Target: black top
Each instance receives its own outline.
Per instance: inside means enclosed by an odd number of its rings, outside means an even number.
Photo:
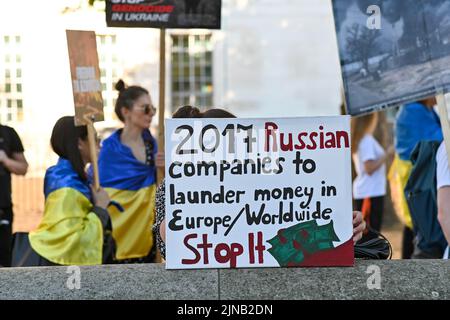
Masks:
[[[25,152],[21,141],[18,135],[14,129],[10,127],[6,126],[0,125],[0,150],[2,150],[11,158],[14,153],[20,153]],[[0,208],[4,208],[12,206],[11,193],[11,175],[9,171],[0,163]]]

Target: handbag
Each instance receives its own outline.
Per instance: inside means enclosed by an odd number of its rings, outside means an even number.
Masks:
[[[379,237],[360,243],[356,243],[354,246],[354,254],[355,258],[371,260],[386,260],[392,258],[392,247],[389,241],[380,233],[370,227],[368,229]]]

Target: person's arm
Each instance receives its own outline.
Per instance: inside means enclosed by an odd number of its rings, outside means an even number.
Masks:
[[[450,186],[446,186],[438,189],[438,219],[441,225],[443,232],[448,243],[450,243]]]
[[[385,155],[380,158],[376,160],[369,160],[365,162],[364,163],[364,168],[365,172],[369,175],[371,175],[377,171],[385,162],[387,158],[386,155]]]
[[[0,150],[0,163],[9,171],[14,174],[19,175],[25,175],[28,169],[28,164],[23,153],[17,153],[19,152],[13,153],[13,154],[11,158],[9,158],[3,150]]]
[[[392,146],[388,149],[387,153],[380,158],[376,160],[369,160],[364,162],[364,169],[367,174],[371,175],[377,171],[381,166],[385,164],[387,159],[394,154],[395,150],[393,146]]]

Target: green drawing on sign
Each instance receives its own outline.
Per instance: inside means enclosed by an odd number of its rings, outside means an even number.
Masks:
[[[334,230],[333,221],[325,225],[318,226],[316,220],[312,220],[292,226],[286,229],[280,229],[275,237],[267,241],[267,242],[273,246],[267,251],[276,259],[280,266],[285,267],[291,265],[298,265],[302,263],[306,257],[313,255],[318,252],[333,249],[334,247],[333,242],[340,241]]]

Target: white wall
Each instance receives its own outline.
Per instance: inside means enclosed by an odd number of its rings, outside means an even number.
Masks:
[[[221,91],[215,103],[228,107],[240,116],[301,116],[330,115],[339,113],[341,79],[331,4],[330,0],[225,0],[223,11],[223,43],[220,48],[221,52],[217,57],[223,64],[223,73],[216,76],[215,90]]]

